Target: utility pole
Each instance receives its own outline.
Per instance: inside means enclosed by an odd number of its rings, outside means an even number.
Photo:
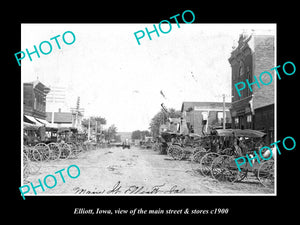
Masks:
[[[80,97],[77,97],[77,101],[76,106],[75,108],[70,108],[71,114],[72,112],[72,118],[74,114],[75,115],[74,124],[73,123],[74,127],[76,127],[79,131],[81,128],[81,119],[80,119],[83,115],[84,111],[84,108],[80,108]]]
[[[90,116],[89,118],[88,131],[88,142],[90,139]]]
[[[226,119],[225,106],[225,94],[223,94],[223,129],[226,129],[225,124]]]
[[[97,120],[95,120],[95,124],[96,122],[95,126],[95,130],[96,142],[97,143],[98,138],[97,140],[98,136],[97,127]]]
[[[52,108],[51,119],[51,124],[54,124],[54,107]],[[53,93],[53,97],[52,100],[53,104],[55,104],[55,100],[54,96],[55,96]]]

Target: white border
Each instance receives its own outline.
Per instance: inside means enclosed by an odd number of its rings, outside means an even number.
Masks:
[[[48,194],[40,193],[36,195],[34,194],[25,194],[24,197],[31,196],[88,196],[92,196],[96,197],[107,196],[147,196],[151,197],[160,196],[185,196],[183,197],[190,196],[277,196],[277,151],[275,157],[275,174],[274,193],[267,194],[263,193],[253,194],[183,194],[126,194],[98,194],[100,195],[94,194]],[[21,141],[21,186],[23,186],[23,158],[23,109],[23,86],[22,69],[21,65],[21,102],[20,100],[21,106],[21,127],[20,131]],[[275,80],[274,85],[275,85],[274,92],[274,120],[275,128],[274,137],[275,143],[277,140],[277,79],[273,79]],[[277,23],[263,23],[266,24],[271,24],[275,25],[274,51],[274,55],[275,65],[277,65]],[[234,25],[238,24],[241,25],[251,25],[255,24],[264,25],[259,23],[226,23],[225,25],[229,24]],[[222,25],[224,24],[212,23],[203,23],[203,25]],[[89,25],[90,23],[84,24],[86,23],[79,23],[82,25]],[[28,24],[27,22],[22,24]],[[22,28],[21,30],[21,36],[22,34]],[[21,192],[20,197],[22,198]],[[71,24],[76,24],[75,22]],[[199,24],[201,23],[196,23]],[[275,75],[275,70],[274,73]]]

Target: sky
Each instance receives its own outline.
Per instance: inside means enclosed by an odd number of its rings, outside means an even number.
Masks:
[[[271,24],[185,24],[181,22],[179,28],[172,22],[172,30],[167,34],[160,33],[159,38],[155,33],[151,33],[152,41],[145,35],[139,46],[133,33],[142,30],[153,30],[153,24],[61,24],[21,24],[21,52],[27,48],[30,52],[34,51],[34,44],[37,48],[42,41],[49,41],[52,45],[52,52],[47,55],[40,54],[40,58],[35,54],[31,55],[32,61],[26,56],[21,62],[21,75],[22,82],[30,82],[37,79],[48,87],[57,86],[66,87],[66,98],[62,111],[68,111],[76,106],[77,97],[80,96],[80,107],[84,109],[84,117],[99,116],[106,118],[108,126],[114,123],[119,131],[127,132],[135,130],[148,130],[151,119],[161,108],[161,102],[168,108],[173,108],[180,110],[183,101],[222,101],[222,94],[226,94],[226,101],[231,103],[231,69],[228,59],[242,32],[262,32],[266,30],[275,30],[276,26]],[[76,39],[74,43],[66,46],[61,37],[67,31],[72,31],[75,35]],[[60,34],[58,40],[62,49],[57,48],[55,41],[49,39]],[[72,41],[71,35],[66,35],[66,41]],[[43,49],[47,52],[47,46],[43,45]],[[164,93],[165,98],[161,95],[160,90]],[[163,31],[169,28],[162,27]]]

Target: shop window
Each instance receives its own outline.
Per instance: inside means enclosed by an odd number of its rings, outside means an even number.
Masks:
[[[239,124],[239,120],[238,117],[235,117],[233,121],[234,121],[234,128],[238,128]]]
[[[217,112],[217,118],[218,124],[222,124],[223,122],[223,112]]]
[[[247,115],[247,120],[248,124],[250,122],[252,122],[252,115]]]
[[[243,76],[245,72],[245,70],[243,61],[240,61],[239,74],[239,76]]]
[[[37,106],[37,99],[38,98],[34,97],[34,110],[36,110]]]
[[[247,116],[247,128],[253,129],[252,128],[252,115],[250,114],[248,115]]]
[[[234,120],[236,125],[237,124],[239,123],[239,120],[237,116]]]

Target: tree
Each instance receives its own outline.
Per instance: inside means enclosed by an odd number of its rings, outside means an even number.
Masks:
[[[113,123],[109,128],[103,131],[105,139],[108,140],[117,139],[117,128]]]
[[[82,122],[82,126],[86,128],[87,130],[89,126],[89,119],[90,121],[90,127],[91,131],[96,131],[96,123],[97,125],[97,133],[101,131],[101,127],[99,126],[107,124],[106,123],[106,119],[99,116],[95,117],[92,117],[83,119]]]
[[[136,130],[132,132],[131,139],[133,140],[137,139],[141,139],[144,140],[146,136],[151,136],[150,132],[147,130],[142,131],[138,130]]]
[[[141,139],[141,131],[140,130],[136,130],[132,132],[131,137],[132,140],[139,139]]]
[[[168,114],[162,109],[153,117],[150,123],[150,129],[153,136],[158,136],[159,134],[159,129],[161,124],[165,124],[167,122],[168,118],[180,118],[181,116],[181,111],[180,111],[172,108],[168,109]]]

